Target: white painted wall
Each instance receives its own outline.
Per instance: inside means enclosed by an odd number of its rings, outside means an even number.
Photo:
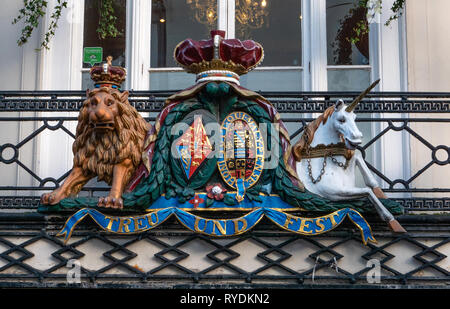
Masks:
[[[394,0],[384,0],[383,12],[371,25],[371,81],[381,77],[379,91],[450,91],[450,62],[447,55],[450,45],[450,33],[442,29],[450,29],[450,23],[445,15],[450,7],[449,0],[407,0],[407,11],[404,18],[388,27],[382,25],[390,15],[389,8]],[[12,20],[24,2],[20,0],[12,0],[4,2],[0,14],[0,38],[2,45],[0,52],[0,90],[80,90],[81,84],[83,21],[83,1],[69,0],[69,8],[64,11],[49,50],[35,52],[40,42],[41,29],[37,29],[30,42],[22,47],[17,46],[16,41],[20,34],[21,25],[11,25]],[[311,46],[304,51],[304,90],[327,90],[325,13],[325,0],[310,1],[302,0],[303,12],[310,15],[309,23],[303,23],[303,34],[304,46]],[[127,45],[128,69],[129,79],[127,83],[128,88],[143,90],[149,85],[147,69],[149,60],[150,22],[150,6],[145,0],[133,1],[128,8],[129,41]],[[50,134],[42,134],[36,144],[28,145],[27,151],[23,151],[22,161],[35,169],[39,176],[48,175],[58,177],[70,168],[72,163],[71,145],[73,140],[64,133],[51,132]],[[373,150],[380,159],[374,164],[391,178],[405,178],[421,167],[424,159],[429,156],[429,152],[419,151],[422,146],[413,138],[409,147],[409,136],[391,134]],[[0,130],[9,133],[0,135],[0,143],[10,142],[15,144],[29,134],[33,128],[28,125],[8,124],[0,123]],[[2,171],[8,175],[8,181],[14,178],[13,183],[28,182],[26,173],[19,168],[11,166],[2,166]],[[443,143],[437,127],[419,125],[416,130],[437,145]],[[423,181],[439,187],[445,179],[434,182],[438,177],[435,172]],[[220,26],[227,29],[231,35],[229,18],[220,21]],[[404,144],[404,150],[394,154],[388,149],[399,149],[398,144]],[[231,0],[220,0],[219,5],[230,5]],[[48,14],[41,28],[45,28],[48,23]],[[52,8],[56,0],[51,0],[47,7]],[[36,162],[32,161],[33,154],[40,159]],[[374,133],[382,128],[374,128]],[[63,117],[68,114],[57,113]],[[406,40],[404,36],[406,27]]]
[[[23,23],[12,25],[13,18],[18,15],[19,10],[23,5],[23,1],[17,0],[3,3],[0,21],[1,28],[0,37],[2,44],[0,51],[0,89],[5,90],[79,90],[81,86],[81,74],[79,74],[81,66],[83,6],[85,1],[70,0],[59,21],[55,35],[50,42],[50,50],[36,50],[40,47],[41,37],[48,25],[51,12],[56,2],[55,0],[48,1],[48,11],[40,24],[27,44],[19,47],[16,42],[20,35]],[[42,178],[49,176],[58,178],[71,168],[72,164],[71,146],[73,139],[63,132],[46,130],[20,149],[20,161],[35,173]],[[8,132],[0,136],[0,144],[7,143],[17,144],[38,127],[42,125],[31,122],[4,123],[0,123],[1,132]],[[8,175],[0,180],[2,185],[19,185],[24,186],[36,184],[30,175],[15,163],[2,166],[2,173]],[[21,112],[7,115],[22,116],[73,116],[77,113],[29,113]],[[76,122],[65,124],[68,129],[74,131]]]
[[[40,44],[38,31],[26,46],[18,47],[15,43],[20,33],[21,26],[10,24],[22,4],[22,0],[3,1],[0,13],[0,40],[2,44],[0,51],[0,90],[79,90],[81,86],[81,61],[82,27],[80,15],[83,11],[81,0],[69,0],[69,9],[61,18],[56,34],[52,41],[50,51],[38,52],[33,50]],[[449,0],[407,0],[408,4],[406,19],[408,56],[408,91],[449,91],[450,80],[448,54],[450,42],[448,31],[450,22],[446,17],[450,4]],[[381,61],[372,62],[372,79],[383,78],[379,90],[390,91],[406,90],[403,81],[405,60],[403,56],[401,35],[402,31],[396,22],[389,28],[383,26],[391,0],[386,0],[384,13],[371,29],[375,31],[371,42],[382,42],[374,46]],[[34,164],[40,175],[59,176],[71,167],[71,139],[64,134],[60,135],[52,133],[40,136],[39,147],[31,144],[20,159],[25,163]],[[309,73],[309,65],[305,62],[304,90],[327,90],[326,57],[323,47],[326,40],[316,40],[313,49],[306,52],[304,59],[312,60],[311,70],[314,74],[314,80]],[[409,166],[404,160],[404,153],[391,154],[388,150],[392,147],[398,148],[398,142],[404,143],[404,137],[394,136],[380,148],[385,157],[381,164],[385,173],[392,173],[392,177],[402,177]],[[314,251],[309,243],[300,240],[285,250],[294,255],[284,263],[295,266],[299,271],[311,268],[313,262],[307,255]],[[239,265],[247,271],[258,268],[260,261],[255,254],[267,248],[259,248],[259,244],[249,241],[238,244],[234,249],[241,253]],[[105,244],[94,241],[82,246],[87,254],[81,261],[83,266],[93,270],[103,267],[101,253],[105,251]],[[0,145],[7,141],[14,144],[23,139],[32,128],[14,123],[6,125],[0,122]],[[137,242],[134,251],[149,255],[143,260],[141,255],[130,261],[130,265],[137,265],[145,270],[152,269],[158,261],[153,255],[161,249],[156,246]],[[208,261],[199,259],[208,246],[203,243],[189,244],[190,260],[182,262],[183,266],[201,269],[208,267]],[[36,257],[31,262],[34,267],[44,269],[53,262],[48,259],[54,250],[51,246],[40,243],[29,250],[35,249]],[[21,169],[11,166],[1,166],[0,185],[6,179],[22,185],[31,181]],[[409,247],[401,243],[392,249],[399,257],[390,264],[402,265],[406,272],[411,269],[412,254],[407,254]],[[450,171],[441,168],[424,182],[436,186],[448,185]],[[309,10],[316,20],[324,20],[317,7],[324,7],[325,0],[303,0],[304,10]],[[420,145],[411,140],[411,169],[418,168],[426,153],[420,151]],[[150,59],[147,48],[128,55],[135,58],[127,62],[140,69]],[[304,40],[311,40],[316,35],[324,38],[325,30],[315,23],[304,26]],[[143,69],[130,73],[131,89],[143,89],[149,80],[142,79]],[[357,271],[364,267],[361,261],[342,259],[338,264],[342,269]],[[429,130],[423,135],[430,140],[439,139],[450,134],[447,130],[444,135],[436,128],[423,129],[417,126],[416,130]],[[366,252],[364,246],[358,242],[335,249],[344,253]],[[144,0],[140,0],[131,8],[140,12],[140,23],[145,23],[145,14],[138,10],[140,4],[143,11],[146,6]],[[352,259],[360,258],[360,254],[346,255]],[[139,41],[139,35],[132,37],[133,42]],[[315,49],[320,53],[316,58],[312,54]],[[54,0],[49,0],[49,8],[54,4]],[[222,273],[227,270],[219,269],[216,273]],[[36,162],[31,159],[39,157]],[[49,113],[52,117],[57,113]]]
[[[404,78],[404,69],[407,64],[404,60],[404,51],[406,47],[404,43],[404,30],[402,26],[403,20],[393,21],[389,27],[385,26],[385,21],[393,14],[390,10],[394,0],[383,0],[383,6],[380,14],[376,14],[375,18],[369,21],[370,25],[369,44],[370,50],[371,82],[379,78],[381,83],[372,91],[402,91],[406,90],[403,82]],[[398,132],[389,132],[371,147],[374,160],[373,165],[391,180],[408,178],[410,172],[409,165],[408,136]],[[386,128],[386,123],[374,123],[372,126],[372,137]],[[377,118],[402,118],[403,114],[373,114],[372,117]],[[379,183],[384,187],[386,183]]]
[[[22,24],[11,25],[14,17],[18,15],[19,10],[23,4],[22,1],[5,1],[2,5],[2,10],[0,10],[0,40],[2,43],[2,47],[0,50],[0,70],[3,74],[0,74],[0,89],[5,90],[16,90],[27,89],[31,90],[35,88],[37,53],[30,48],[30,45],[36,47],[36,32],[32,37],[29,44],[19,48],[16,42],[20,35]]]
[[[407,27],[408,77],[408,91],[450,92],[450,60],[449,56],[450,44],[450,20],[447,15],[450,10],[450,0],[407,0]],[[450,135],[450,124],[419,124],[410,125],[416,132],[435,146],[442,145],[449,145]],[[431,188],[444,187],[450,187],[450,165],[440,166],[435,165],[413,182],[418,186]],[[416,139],[411,138],[411,169],[414,174],[431,160],[431,151]],[[438,159],[443,160],[449,156],[443,150],[437,153]],[[449,114],[437,114],[426,117],[443,118],[448,118]],[[411,117],[423,118],[423,115],[416,114]],[[442,193],[436,193],[435,196],[442,196]]]
[[[40,53],[35,51],[39,43],[38,38],[40,34],[40,29],[36,29],[29,41],[26,45],[19,47],[16,42],[20,36],[22,24],[13,25],[12,21],[18,14],[20,8],[24,3],[18,0],[16,1],[4,1],[0,13],[0,41],[3,45],[0,49],[0,90],[33,90],[37,89],[39,78],[39,73]],[[35,129],[35,124],[31,122],[19,124],[18,122],[0,122],[0,144],[9,143],[15,145],[21,141]],[[1,170],[0,185],[19,185],[28,186],[33,184],[33,180],[28,173],[14,163],[9,165],[2,164]],[[24,164],[35,171],[35,165],[34,155],[36,152],[36,142],[29,142],[20,149],[19,160]],[[18,112],[10,113],[2,112],[1,116],[17,117],[28,116],[33,116],[35,113],[26,113]],[[14,195],[18,192],[0,192],[1,195]],[[12,153],[7,151],[3,154],[7,157]]]
[[[41,51],[41,81],[39,90],[81,90],[81,82],[82,53],[83,35],[83,23],[84,1],[68,0],[68,7],[64,10],[58,23],[58,27],[49,45],[50,49]],[[40,134],[37,140],[39,148],[38,174],[44,176],[58,178],[72,168],[72,164],[73,156],[71,146],[73,142],[73,138],[61,130],[55,131],[46,131],[46,134]],[[50,112],[41,114],[42,116],[59,117],[76,117],[78,113],[61,113]],[[76,122],[68,122],[64,125],[73,132],[75,132]],[[48,11],[42,24],[45,30],[50,21]],[[48,2],[48,8],[52,9],[55,6],[56,0],[52,0]]]
[[[450,20],[447,15],[450,9],[450,1],[446,0],[407,0],[407,16],[406,14],[407,26],[408,60],[408,88],[412,91],[441,91],[446,92],[450,91],[450,61],[449,57],[450,43]]]

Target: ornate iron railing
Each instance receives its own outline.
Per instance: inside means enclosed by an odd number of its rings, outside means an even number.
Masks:
[[[60,131],[72,138],[74,134],[67,124],[74,124],[85,93],[80,91],[2,91],[0,95],[0,125],[9,123],[32,124],[32,129],[16,139],[9,136],[15,133],[3,131],[0,136],[0,280],[0,286],[24,286],[28,287],[67,286],[68,263],[73,259],[81,262],[81,281],[84,286],[143,287],[268,287],[292,287],[321,285],[344,286],[374,286],[368,280],[374,261],[378,263],[380,273],[378,285],[403,285],[444,287],[450,284],[449,260],[447,256],[450,252],[450,217],[439,213],[450,210],[450,184],[435,188],[415,185],[415,180],[419,179],[433,167],[447,168],[450,163],[449,137],[444,135],[438,136],[432,141],[416,129],[437,126],[447,130],[450,123],[450,93],[371,93],[357,106],[358,122],[371,125],[374,135],[359,148],[366,159],[373,146],[392,132],[413,138],[428,151],[422,167],[408,177],[391,179],[371,162],[366,162],[381,183],[384,191],[404,206],[408,214],[398,218],[409,234],[393,235],[374,218],[369,218],[377,243],[363,246],[358,232],[349,224],[344,224],[338,229],[323,236],[308,237],[283,232],[272,224],[263,221],[249,233],[224,239],[218,239],[185,231],[175,220],[153,230],[137,235],[112,235],[97,230],[92,222],[80,223],[67,245],[56,235],[66,218],[42,215],[36,212],[40,192],[54,189],[64,180],[69,171],[58,177],[37,174],[34,166],[22,162],[21,156],[26,146],[41,135],[51,131]],[[261,92],[280,112],[293,140],[300,136],[306,124],[340,98],[348,102],[360,93],[353,92],[319,92],[289,93]],[[164,100],[174,92],[161,91],[157,92],[131,92],[129,100],[151,123],[164,105]],[[31,185],[15,183],[4,177],[3,168],[15,165],[33,180]],[[87,186],[82,193],[91,195],[108,189],[100,186]],[[433,211],[433,215],[424,213]]]
[[[370,93],[357,107],[355,112],[359,114],[358,123],[369,123],[378,127],[373,130],[373,137],[358,148],[365,158],[368,150],[391,132],[398,132],[415,139],[429,151],[427,162],[414,173],[406,177],[393,179],[384,174],[371,162],[367,162],[368,166],[379,179],[385,192],[398,195],[391,195],[408,210],[426,211],[433,210],[441,211],[450,209],[450,184],[443,187],[417,187],[413,183],[433,166],[447,166],[450,162],[449,139],[444,135],[439,138],[439,144],[434,144],[421,135],[413,126],[425,127],[438,125],[447,130],[450,123],[450,93],[419,93],[384,92],[380,93]],[[54,189],[61,183],[70,171],[57,178],[39,174],[20,160],[20,153],[23,146],[47,131],[62,131],[73,138],[75,134],[67,128],[67,124],[76,122],[76,114],[68,116],[68,112],[77,112],[84,100],[85,93],[81,91],[2,91],[0,95],[0,124],[10,122],[35,123],[35,130],[15,143],[6,143],[0,140],[0,166],[16,164],[33,178],[35,185],[6,184],[0,186],[0,208],[19,208],[32,209],[38,207],[39,197],[28,194],[15,195],[1,193],[14,192],[35,192]],[[312,117],[322,112],[339,98],[349,102],[360,93],[354,92],[282,92],[261,92],[262,95],[269,99],[281,114],[284,122],[292,129],[290,133],[292,141],[299,136]],[[131,91],[129,100],[139,112],[148,113],[147,121],[154,121],[156,113],[160,111],[166,98],[175,92],[167,91],[155,91],[151,92]],[[102,186],[88,187],[82,189],[92,195],[96,191],[106,191]],[[406,152],[403,145],[398,145],[400,151]],[[430,193],[440,194],[429,198]],[[40,113],[45,111],[45,117]],[[9,153],[8,158],[3,154]]]
[[[379,243],[364,246],[357,232],[349,225],[344,224],[339,230],[333,231],[324,236],[301,236],[273,229],[273,225],[263,222],[253,230],[243,235],[220,239],[184,231],[174,222],[169,222],[163,227],[136,235],[113,235],[93,230],[93,226],[82,222],[68,244],[64,244],[61,238],[54,236],[63,223],[62,219],[50,219],[38,214],[17,214],[0,216],[0,286],[12,287],[17,286],[41,287],[70,286],[97,287],[101,286],[126,287],[246,287],[276,287],[280,288],[319,285],[342,286],[427,286],[446,287],[450,282],[448,255],[450,219],[439,216],[430,216],[419,219],[402,217],[402,224],[411,232],[400,235],[393,235],[377,225],[373,234]],[[80,282],[68,282],[68,272],[73,266],[70,261],[80,261]],[[378,266],[378,278],[372,275],[373,268]]]

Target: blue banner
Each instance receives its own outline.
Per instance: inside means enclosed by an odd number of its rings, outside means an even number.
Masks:
[[[307,218],[294,216],[290,214],[268,208],[265,208],[265,215],[272,221],[280,227],[286,230],[303,235],[318,235],[332,230],[341,224],[347,216],[358,227],[361,232],[362,241],[366,244],[370,241],[375,243],[376,241],[372,233],[370,226],[360,213],[353,209],[349,208],[341,209],[327,215],[314,218]]]
[[[347,216],[358,227],[361,232],[362,240],[366,245],[368,241],[377,242],[373,236],[369,225],[360,213],[350,208],[345,208],[334,212],[324,216],[313,218],[307,218],[295,216],[276,209],[263,207],[257,208],[241,217],[230,219],[218,219],[204,218],[190,213],[179,208],[171,207],[157,210],[138,216],[111,216],[105,215],[95,209],[89,208],[85,208],[78,211],[67,220],[63,228],[56,236],[63,236],[65,243],[69,240],[76,225],[88,215],[103,229],[111,233],[126,234],[131,234],[143,232],[154,228],[158,226],[168,219],[171,215],[175,215],[179,222],[188,229],[194,232],[200,233],[212,236],[235,236],[246,232],[253,228],[264,216],[268,218],[281,228],[288,231],[304,235],[318,235],[332,230],[341,224]]]

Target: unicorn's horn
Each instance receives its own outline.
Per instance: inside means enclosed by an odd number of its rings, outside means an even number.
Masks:
[[[353,111],[356,106],[371,90],[379,83],[380,79],[378,79],[373,83],[364,91],[349,105],[347,106],[346,111],[349,112]]]

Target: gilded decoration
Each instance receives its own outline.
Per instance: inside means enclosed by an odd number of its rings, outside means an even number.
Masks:
[[[362,216],[375,215],[395,232],[405,232],[394,216],[403,212],[401,206],[385,197],[366,167],[357,149],[362,137],[355,123],[354,107],[374,86],[370,87],[348,107],[341,100],[310,124],[297,144],[292,146],[289,136],[278,112],[268,100],[256,93],[239,85],[239,76],[246,73],[261,63],[264,53],[261,45],[251,40],[242,41],[225,39],[225,31],[211,31],[211,39],[199,41],[188,39],[177,45],[174,52],[175,59],[188,72],[198,74],[196,84],[169,97],[153,125],[146,122],[127,101],[128,91],[121,91],[120,86],[126,75],[126,70],[111,66],[110,61],[91,70],[91,76],[96,83],[96,88],[88,93],[80,114],[74,146],[74,169],[59,189],[42,196],[39,211],[46,213],[68,211],[72,213],[59,235],[68,240],[77,223],[89,216],[101,228],[112,233],[138,233],[158,227],[171,217],[175,217],[182,226],[194,232],[217,237],[240,235],[255,227],[263,218],[267,218],[281,229],[295,233],[313,236],[336,229],[346,218],[360,230],[362,243],[375,242],[369,222]],[[96,177],[112,185],[108,196],[99,198],[76,197],[76,195],[87,180]],[[355,168],[361,168],[366,180],[365,188],[352,188]]]

